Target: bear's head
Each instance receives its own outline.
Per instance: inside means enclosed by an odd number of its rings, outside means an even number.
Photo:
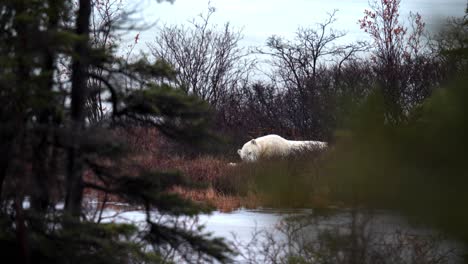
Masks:
[[[242,149],[238,149],[238,153],[240,157],[243,161],[249,162],[253,162],[258,160],[260,152],[260,148],[258,144],[255,140],[256,139],[252,139],[252,140],[248,142],[243,145]]]

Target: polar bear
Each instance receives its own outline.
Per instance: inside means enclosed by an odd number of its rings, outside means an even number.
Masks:
[[[307,150],[318,150],[325,149],[329,145],[325,142],[317,141],[297,141],[289,140],[285,139],[280,136],[276,135],[267,135],[254,139],[253,139],[243,145],[242,149],[238,149],[238,153],[243,161],[250,162],[254,162],[263,158],[279,157],[283,156],[287,156],[296,151]]]

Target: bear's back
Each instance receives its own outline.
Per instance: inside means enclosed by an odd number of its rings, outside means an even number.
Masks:
[[[270,134],[272,135],[268,135],[260,137],[256,139],[257,144],[259,144],[261,151],[261,152],[260,156],[265,157],[272,157],[279,156],[288,155],[290,151],[290,147],[287,140],[278,135]]]

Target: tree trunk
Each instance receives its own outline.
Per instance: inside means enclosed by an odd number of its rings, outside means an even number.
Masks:
[[[68,151],[68,163],[66,185],[65,212],[75,218],[79,218],[81,214],[81,205],[83,193],[83,181],[82,177],[83,171],[83,154],[80,147],[80,137],[85,128],[84,111],[85,102],[87,95],[87,84],[89,60],[89,32],[91,8],[91,4],[90,0],[79,0],[79,8],[76,23],[76,33],[80,38],[74,48],[75,56],[72,65],[72,81],[71,104],[71,145]]]
[[[22,205],[22,197],[16,195],[14,204],[16,216],[15,218],[16,232],[16,238],[19,245],[19,259],[23,264],[27,264],[31,263],[30,260],[29,244],[28,242],[27,229],[25,223],[25,219],[23,210]]]
[[[8,168],[9,168],[11,153],[10,148],[11,150],[11,143],[6,141],[10,140],[8,139],[4,138],[0,139],[0,156],[3,157],[0,161],[0,199],[2,198],[3,194],[3,185],[7,175]],[[5,136],[1,134],[0,134],[0,136]]]
[[[50,185],[49,187],[51,172],[49,165],[53,146],[48,143],[50,141],[52,130],[55,111],[50,105],[40,110],[38,120],[39,128],[37,135],[38,142],[34,146],[34,152],[35,156],[33,165],[34,167],[34,183],[36,187],[31,198],[31,208],[37,212],[45,213],[50,203]],[[55,50],[47,46],[48,47],[44,47],[45,59],[43,66],[46,77],[41,85],[45,99],[48,100],[55,100],[55,98],[47,98],[53,89],[54,81],[54,74],[56,55]],[[49,16],[48,30],[52,32],[56,31],[58,27],[60,12],[60,4],[58,0],[48,0]]]

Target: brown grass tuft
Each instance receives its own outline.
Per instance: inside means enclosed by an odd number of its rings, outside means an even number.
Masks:
[[[239,208],[257,208],[262,205],[261,198],[257,195],[250,193],[246,196],[235,195],[226,195],[216,190],[211,187],[204,189],[189,189],[177,186],[179,187],[174,187],[171,191],[180,195],[185,198],[193,201],[198,202],[206,203],[216,208],[220,211],[225,212],[229,212],[235,210]]]

